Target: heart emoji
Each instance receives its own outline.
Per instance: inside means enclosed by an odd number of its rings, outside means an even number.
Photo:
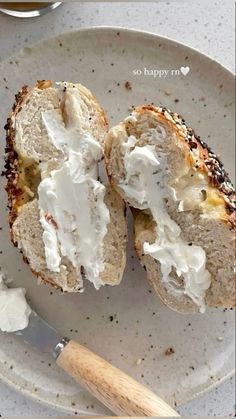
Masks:
[[[184,67],[182,66],[180,69],[181,73],[185,76],[189,73],[190,69],[188,66]]]

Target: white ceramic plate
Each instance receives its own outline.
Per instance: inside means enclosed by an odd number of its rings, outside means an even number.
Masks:
[[[37,282],[18,252],[10,243],[7,223],[6,195],[3,190],[5,181],[2,177],[0,195],[1,208],[0,219],[0,264],[14,280],[14,285],[25,286],[30,304],[35,310],[63,334],[76,339],[149,387],[171,404],[180,404],[194,397],[232,374],[234,367],[234,312],[219,310],[208,310],[205,315],[179,315],[163,306],[150,289],[145,277],[145,273],[137,261],[130,242],[127,267],[122,284],[118,287],[104,287],[98,292],[87,283],[85,294],[63,295],[48,286],[37,286]],[[221,156],[227,168],[233,177],[234,78],[232,74],[222,66],[196,51],[170,40],[152,34],[117,28],[91,28],[63,35],[43,42],[31,48],[25,48],[17,55],[0,64],[1,96],[1,166],[3,166],[4,132],[3,125],[14,99],[14,95],[23,84],[33,84],[38,79],[45,79],[79,81],[92,90],[107,112],[111,126],[125,117],[130,106],[153,102],[157,105],[161,104],[184,115],[187,121]],[[81,414],[105,414],[109,412],[56,367],[51,359],[25,346],[12,335],[0,334],[0,378],[25,394],[50,405]],[[165,78],[134,74],[146,71],[152,70],[170,70]],[[187,75],[174,71],[187,66],[191,69]],[[170,356],[165,356],[165,349],[173,346],[175,353]],[[125,89],[125,81],[131,82],[132,90]],[[137,359],[142,359],[141,364],[137,365]]]

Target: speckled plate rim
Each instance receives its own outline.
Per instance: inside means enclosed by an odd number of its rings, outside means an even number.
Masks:
[[[66,31],[61,34],[44,39],[31,45],[30,48],[34,49],[38,46],[50,41],[73,35],[73,34],[78,33],[94,32],[98,31],[107,32],[112,32],[117,31],[125,33],[133,33],[151,40],[155,39],[160,41],[164,41],[172,45],[185,49],[190,52],[190,51],[199,55],[205,60],[217,66],[227,73],[228,77],[232,77],[230,78],[235,81],[235,74],[230,69],[207,54],[200,51],[196,48],[190,46],[182,42],[178,41],[166,36],[157,34],[149,31],[128,27],[116,26],[102,25],[100,26],[95,26],[79,28],[76,30]],[[17,391],[21,395],[50,408],[57,409],[62,412],[68,413],[72,413],[74,412],[73,408],[69,409],[70,408],[65,409],[54,401],[38,398],[36,394],[29,389],[20,387],[17,383],[10,380],[0,372],[0,380],[10,388]],[[196,391],[190,398],[183,399],[181,405],[195,399],[222,384],[229,379],[235,374],[235,367],[229,373],[217,379],[210,384],[206,385],[200,391]],[[16,57],[24,47],[19,50],[19,52],[8,57],[0,63],[0,68],[3,63]],[[87,411],[80,411],[79,416],[83,415],[88,416]],[[89,416],[97,416],[96,412],[93,414],[89,411]]]
[[[36,393],[30,391],[25,388],[23,389],[16,383],[14,383],[5,377],[0,374],[0,380],[5,384],[11,389],[17,391],[21,395],[27,398],[44,406],[52,409],[56,409],[61,412],[68,413],[75,413],[73,408],[69,409],[69,408],[65,409],[59,404],[49,401],[51,400],[42,399],[37,397]],[[231,372],[220,379],[214,381],[211,385],[207,386],[201,390],[192,395],[192,397],[184,400],[179,406],[186,403],[196,399],[201,396],[217,387],[235,375],[235,368]],[[98,416],[98,414],[90,412],[80,410],[78,416]]]

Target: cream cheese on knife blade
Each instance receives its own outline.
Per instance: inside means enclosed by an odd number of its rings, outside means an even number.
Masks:
[[[0,271],[0,330],[4,332],[15,332],[24,329],[28,326],[29,322],[29,318],[31,313],[31,309],[28,304],[25,297],[25,289],[21,288],[8,288],[6,284],[6,275]]]
[[[88,127],[81,125],[81,109],[79,96],[74,88],[68,88],[63,98],[67,120],[66,127],[60,110],[53,110],[42,113],[42,118],[50,140],[56,148],[62,152],[62,159],[57,163],[57,168],[47,174],[47,164],[41,167],[43,178],[38,188],[40,216],[40,221],[44,231],[43,236],[46,260],[48,269],[54,272],[59,272],[61,268],[62,258],[66,257],[72,264],[79,274],[84,273],[85,277],[94,284],[97,289],[102,285],[99,275],[104,270],[103,257],[103,241],[107,231],[107,226],[110,220],[109,211],[104,202],[105,188],[98,180],[97,165],[103,154],[102,147],[90,133]]]

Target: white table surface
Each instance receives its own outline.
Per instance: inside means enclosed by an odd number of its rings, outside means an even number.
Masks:
[[[21,47],[32,44],[39,40],[56,35],[63,32],[87,26],[112,25],[131,27],[150,31],[173,38],[196,48],[209,55],[223,64],[233,71],[235,62],[234,51],[234,0],[173,1],[167,2],[160,1],[156,3],[134,3],[122,2],[105,3],[99,2],[87,3],[71,2],[65,3],[53,12],[41,17],[27,20],[13,18],[0,14],[0,61],[18,51]],[[179,408],[179,412],[185,416],[235,416],[235,382],[233,378],[214,390]],[[27,399],[9,388],[5,384],[0,382],[0,416],[11,415],[33,415],[56,416],[63,415],[63,413],[53,410]]]

